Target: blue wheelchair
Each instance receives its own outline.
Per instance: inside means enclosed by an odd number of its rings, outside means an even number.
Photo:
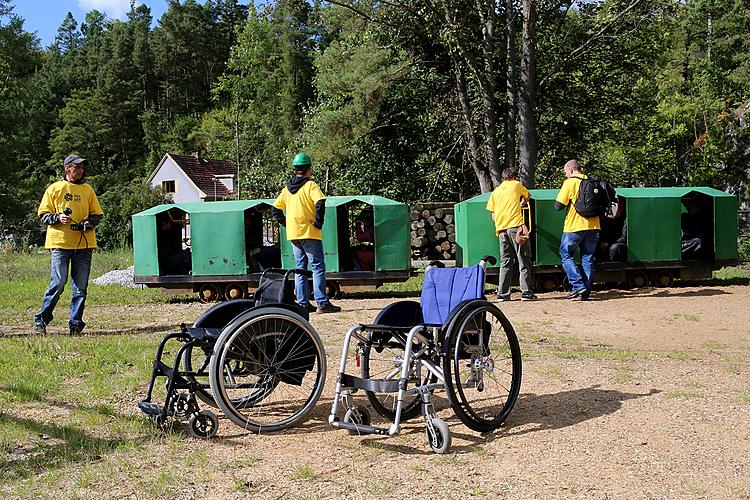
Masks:
[[[486,263],[495,264],[495,257],[486,256],[476,265],[466,268],[429,267],[426,272],[420,302],[402,301],[388,305],[379,313],[373,323],[354,326],[346,333],[329,422],[333,427],[347,430],[351,434],[371,434],[393,436],[399,433],[402,421],[422,414],[425,420],[427,440],[435,453],[445,453],[451,446],[451,434],[446,422],[437,417],[431,398],[435,391],[444,389],[451,408],[464,425],[478,432],[487,432],[498,428],[509,415],[520,393],[522,367],[520,346],[513,327],[499,308],[485,299],[484,292]],[[388,427],[373,426],[366,406],[354,404],[353,393],[363,390],[373,409],[383,417],[393,421]],[[345,372],[352,340],[356,340],[356,366],[360,369],[359,377]]]

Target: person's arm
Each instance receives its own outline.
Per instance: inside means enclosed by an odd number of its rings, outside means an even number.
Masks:
[[[319,229],[322,229],[324,223],[325,213],[325,198],[324,198],[317,201],[315,207],[316,217],[312,225]]]
[[[286,226],[286,219],[283,211],[285,208],[285,194],[283,190],[280,195],[275,199],[273,206],[271,210],[271,214],[278,223],[283,226]]]
[[[272,206],[271,213],[274,218],[280,225],[285,226],[286,224],[286,219],[284,213],[281,209]]]
[[[554,205],[554,210],[560,211],[566,208],[570,201],[572,195],[571,191],[572,183],[571,179],[567,179],[563,184],[556,198]]]

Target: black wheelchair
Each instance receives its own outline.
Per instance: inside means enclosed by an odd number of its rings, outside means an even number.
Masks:
[[[267,269],[263,273],[253,298],[224,302],[206,310],[190,328],[183,324],[180,331],[166,335],[158,346],[147,394],[138,407],[162,427],[168,419],[187,420],[189,432],[193,437],[207,439],[213,437],[218,429],[218,419],[212,411],[200,409],[199,401],[213,407],[217,407],[236,425],[255,433],[278,431],[299,424],[315,405],[323,390],[326,374],[326,356],[320,337],[308,321],[308,312],[297,305],[294,299],[294,275],[299,274],[310,278],[311,272],[304,270]],[[156,378],[166,378],[165,404],[161,405],[152,402]],[[166,346],[181,343],[170,366],[162,361]]]
[[[401,421],[422,414],[425,420],[427,440],[434,453],[445,453],[451,446],[451,434],[446,422],[437,417],[431,398],[436,390],[445,390],[449,404],[456,415],[467,427],[480,432],[492,431],[504,422],[516,402],[521,386],[521,350],[513,327],[499,308],[484,298],[485,261],[494,264],[496,258],[486,255],[479,264],[468,268],[447,269],[439,267],[427,268],[420,302],[402,301],[388,305],[378,315],[373,324],[362,324],[352,327],[345,336],[342,356],[329,423],[334,427],[348,430],[350,434],[371,434],[393,436],[399,433]],[[393,422],[387,427],[373,427],[367,407],[353,404],[353,394],[360,390],[364,391],[374,411]],[[347,373],[347,361],[352,339],[356,339],[356,366],[360,372],[358,376]]]

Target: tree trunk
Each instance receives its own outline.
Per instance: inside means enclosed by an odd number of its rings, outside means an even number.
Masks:
[[[479,160],[479,146],[473,126],[473,116],[468,94],[465,75],[461,66],[460,62],[454,59],[453,64],[457,92],[465,125],[467,138],[471,154],[471,160],[472,166],[479,183],[481,192],[483,193],[491,191],[493,187],[492,179],[488,172],[481,164]]]
[[[487,154],[487,167],[494,186],[499,185],[501,176],[501,167],[499,157],[497,134],[497,116],[496,109],[494,57],[494,45],[496,12],[494,0],[476,0],[476,4],[482,23],[482,46],[483,74],[478,76],[483,102],[483,113]]]
[[[516,165],[516,129],[518,112],[517,91],[516,54],[516,29],[514,5],[514,0],[505,0],[507,42],[506,47],[506,93],[508,106],[508,110],[506,118],[505,137],[505,167],[513,167]]]
[[[535,72],[535,9],[534,0],[523,0],[523,40],[521,70],[521,88],[519,104],[520,138],[520,171],[519,180],[528,188],[534,188],[534,181],[535,165],[537,157],[537,146],[535,132],[536,127],[535,106],[536,77]]]

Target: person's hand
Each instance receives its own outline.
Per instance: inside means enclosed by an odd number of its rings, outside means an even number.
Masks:
[[[70,216],[63,213],[59,213],[61,214],[58,214],[60,223],[63,224],[68,224],[71,220]]]
[[[526,207],[528,204],[525,198],[521,198],[520,202],[520,206],[522,207]]]

